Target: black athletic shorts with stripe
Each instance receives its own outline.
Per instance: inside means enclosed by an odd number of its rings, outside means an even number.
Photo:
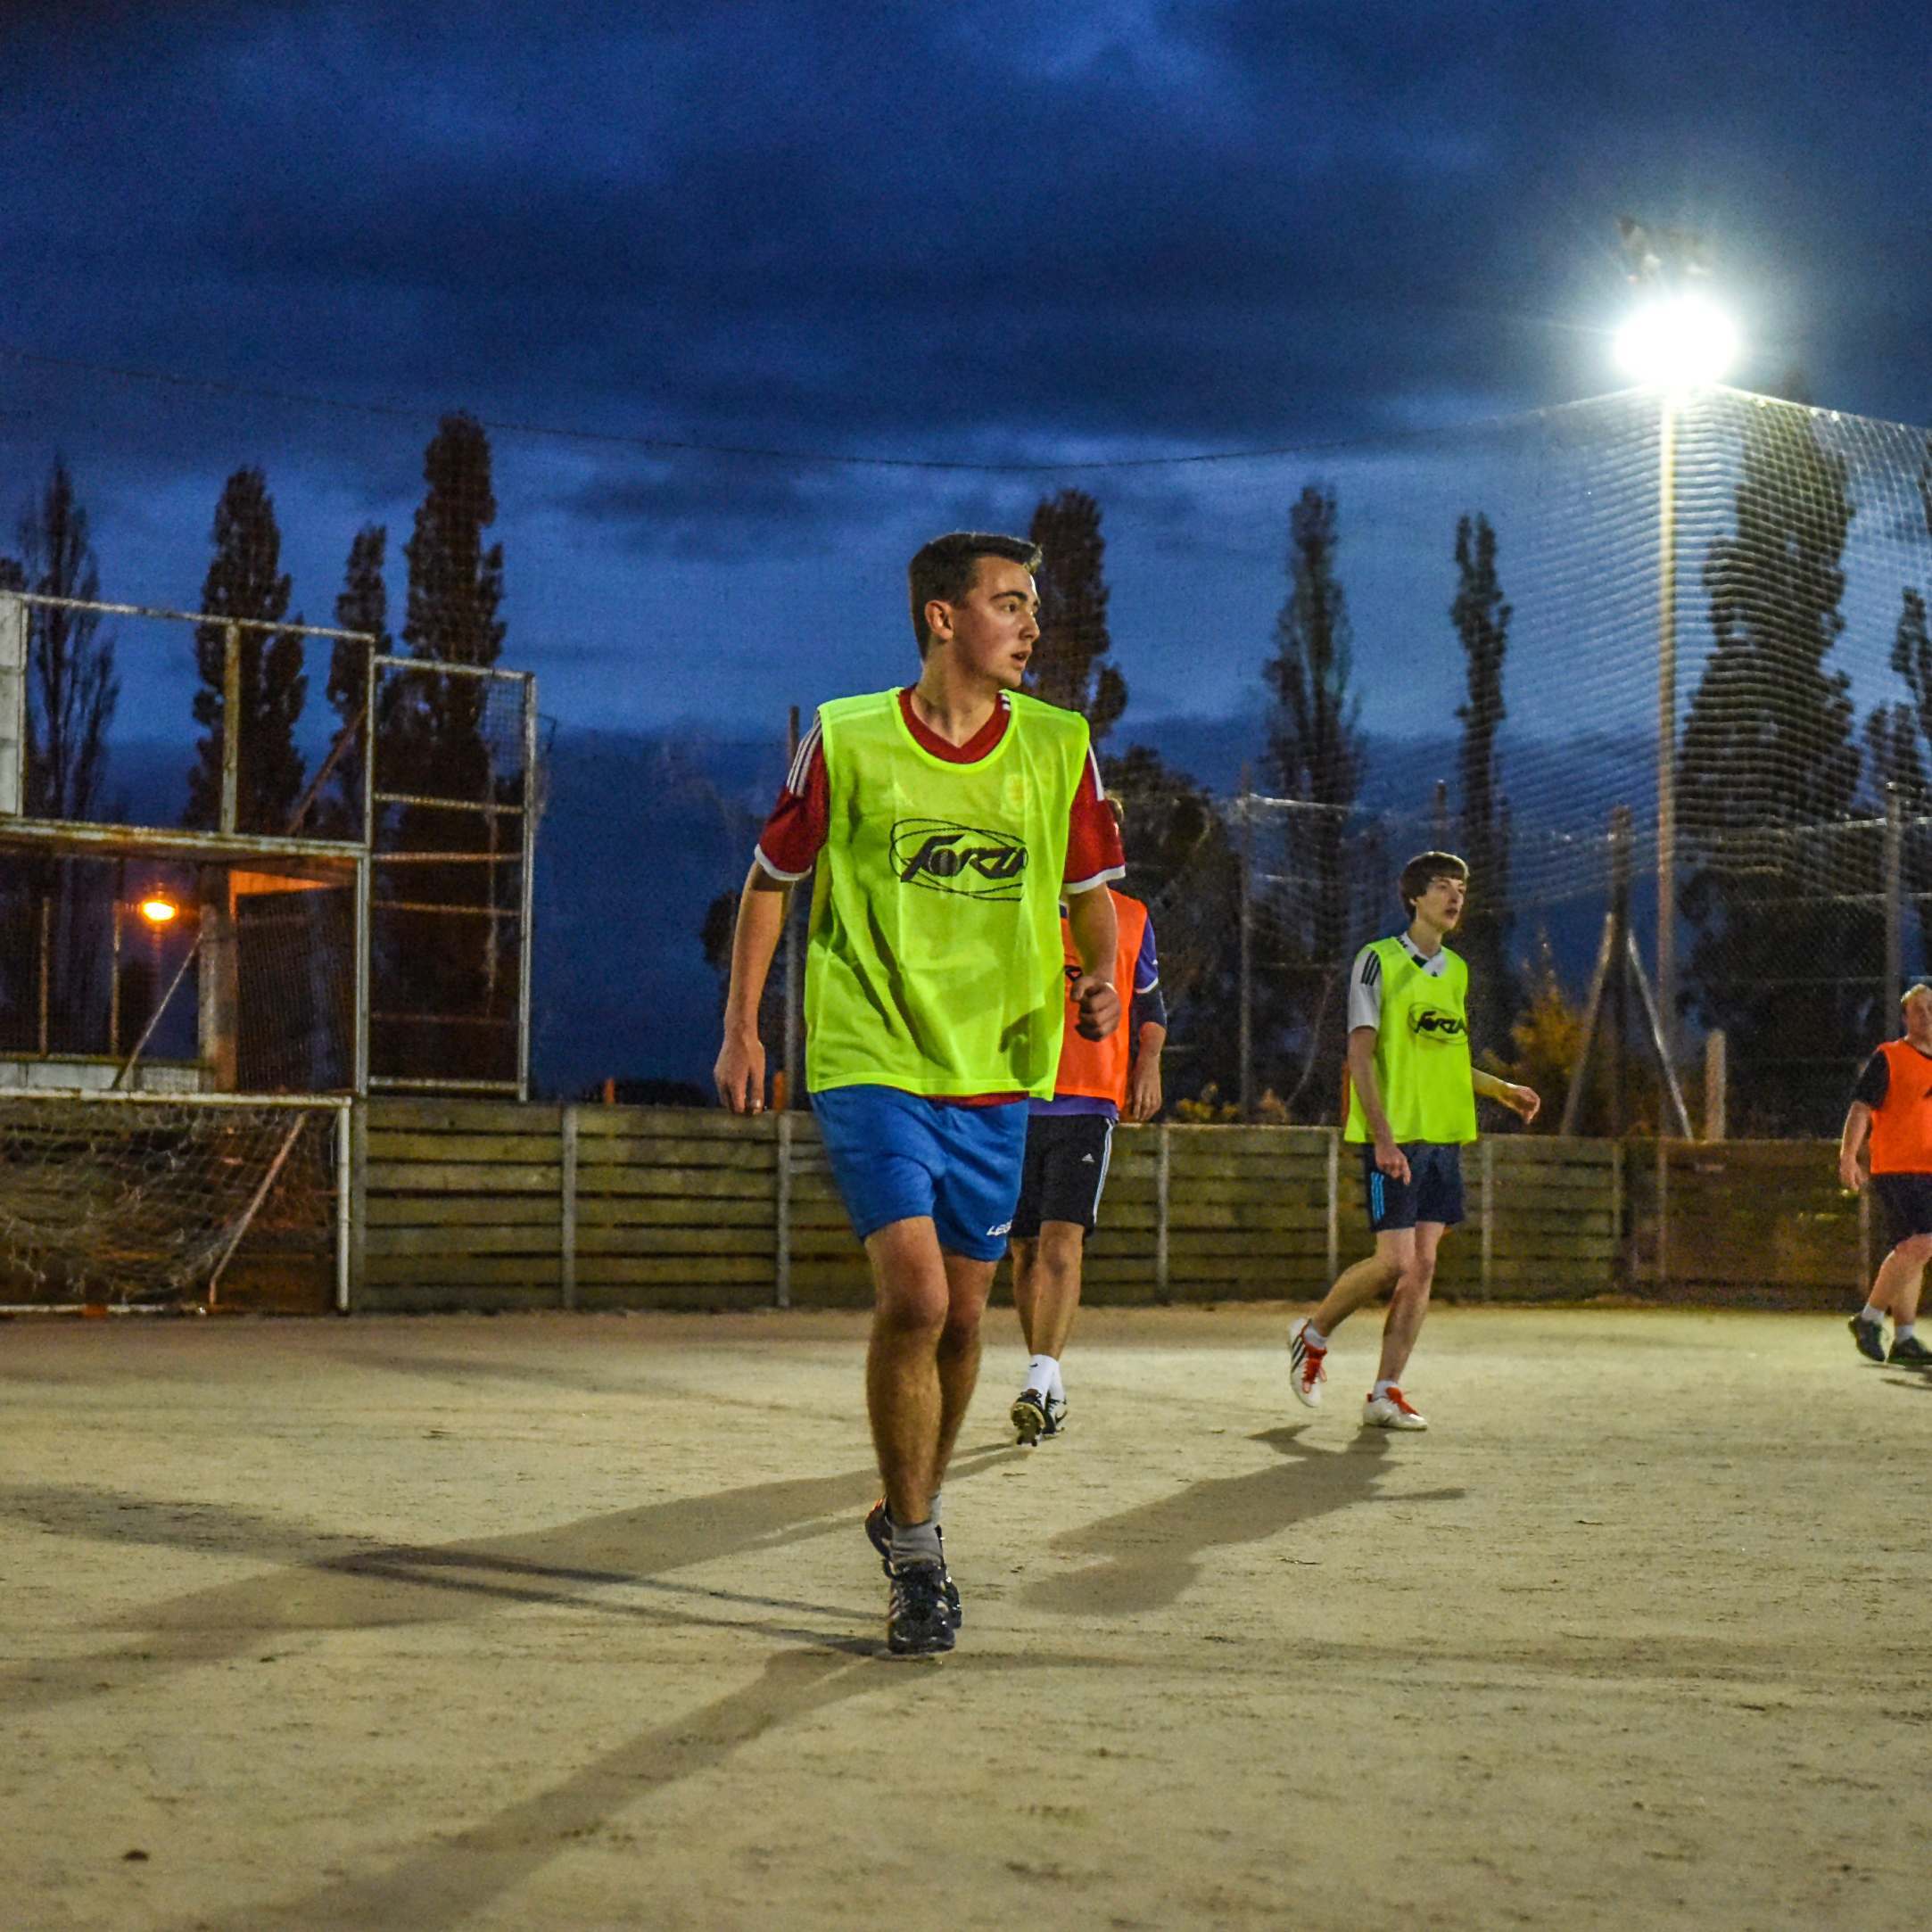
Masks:
[[[1089,1234],[1094,1227],[1110,1157],[1114,1122],[1102,1114],[1063,1115],[1033,1114],[1028,1120],[1020,1193],[1011,1230],[1013,1238],[1036,1239],[1043,1221],[1075,1223]]]
[[[1376,1166],[1374,1144],[1361,1144],[1365,1197],[1371,1229],[1376,1233],[1412,1228],[1420,1221],[1438,1222],[1446,1227],[1460,1224],[1465,1219],[1465,1198],[1459,1145],[1414,1142],[1399,1144],[1410,1166],[1410,1180],[1405,1184],[1383,1174]]]
[[[1913,1236],[1932,1234],[1932,1174],[1899,1172],[1872,1174],[1870,1185],[1884,1211],[1893,1247]]]

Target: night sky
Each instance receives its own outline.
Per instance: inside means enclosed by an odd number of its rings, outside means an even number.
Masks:
[[[1286,505],[1310,474],[1370,497],[1454,456],[1456,426],[1617,389],[1607,334],[1627,304],[1614,217],[1701,230],[1751,345],[1738,385],[1771,389],[1796,366],[1820,403],[1911,423],[1932,420],[1932,249],[1927,217],[1932,18],[1920,0],[1843,6],[1230,4],[7,4],[0,18],[0,533],[58,450],[91,509],[106,595],[185,605],[198,592],[214,500],[229,469],[260,461],[277,500],[299,606],[326,622],[354,530],[384,520],[400,550],[436,416],[463,407],[491,425],[508,585],[507,661],[540,671],[546,710],[569,726],[781,728],[783,707],[907,674],[903,559],[926,534],[968,521],[1021,525],[1042,491],[1077,483],[1102,499],[1112,549],[1115,643],[1137,722],[1251,704],[1276,605]],[[178,698],[179,666],[130,637],[124,718],[158,737]],[[1363,590],[1421,570],[1358,515],[1345,557]],[[1418,728],[1411,680],[1379,679],[1364,675],[1369,722]],[[1305,453],[1245,465],[1077,470],[1073,464],[1284,449]],[[1449,592],[1434,549],[1417,592],[1436,610]]]

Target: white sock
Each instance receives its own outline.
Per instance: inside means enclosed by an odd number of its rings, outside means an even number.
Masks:
[[[1036,1354],[1029,1358],[1025,1386],[1038,1391],[1044,1396],[1051,1396],[1060,1392],[1061,1388],[1059,1363],[1056,1358],[1042,1354]]]
[[[1371,1399],[1379,1399],[1387,1394],[1389,1391],[1398,1385],[1391,1380],[1376,1380],[1372,1390]]]
[[[1894,1333],[1895,1346],[1897,1342],[1913,1339],[1915,1334],[1915,1323],[1898,1324],[1895,1323]]]
[[[1310,1321],[1303,1331],[1303,1339],[1306,1345],[1311,1348],[1325,1351],[1329,1345],[1328,1339]]]
[[[937,1526],[941,1523],[942,1516],[941,1491],[936,1490],[932,1494],[929,1504],[929,1520]]]
[[[1876,1326],[1882,1326],[1886,1310],[1872,1304],[1868,1303],[1860,1312],[1860,1318]]]

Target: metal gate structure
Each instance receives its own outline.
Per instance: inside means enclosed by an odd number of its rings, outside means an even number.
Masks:
[[[442,661],[373,655],[367,669],[370,754],[365,764],[365,815],[369,857],[359,882],[359,1092],[452,1092],[528,1097],[533,864],[539,801],[535,681],[531,673]]]
[[[365,632],[0,590],[0,1303],[72,1308],[178,1301],[321,1295],[347,1307],[350,1204],[367,1094],[384,1091],[524,1100],[528,1089],[534,837],[541,798],[533,675],[383,653]],[[154,626],[169,655],[193,625],[220,706],[201,746],[199,825],[95,822],[36,799],[28,672],[33,629],[57,610]],[[312,773],[299,800],[263,803],[244,699],[270,646],[351,657],[363,693],[356,714],[330,721],[332,745],[308,733]]]

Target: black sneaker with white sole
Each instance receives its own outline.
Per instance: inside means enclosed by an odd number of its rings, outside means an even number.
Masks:
[[[865,1533],[880,1557],[883,1572],[889,1578],[893,1573],[890,1554],[892,1524],[886,1498],[881,1497],[870,1509],[864,1521]],[[937,1530],[937,1534],[941,1546],[940,1575],[948,1616],[955,1630],[963,1621],[962,1598],[945,1560],[943,1530]]]
[[[1922,1369],[1932,1367],[1932,1352],[1915,1335],[1894,1340],[1887,1358],[1888,1364]]]
[[[888,1570],[888,1647],[894,1655],[938,1655],[952,1651],[955,1644],[954,1626],[948,1609],[943,1566],[934,1563],[909,1563]]]
[[[1854,1316],[1849,1319],[1848,1325],[1860,1353],[1870,1360],[1882,1363],[1887,1359],[1883,1327],[1880,1323],[1868,1322],[1860,1316]]]

